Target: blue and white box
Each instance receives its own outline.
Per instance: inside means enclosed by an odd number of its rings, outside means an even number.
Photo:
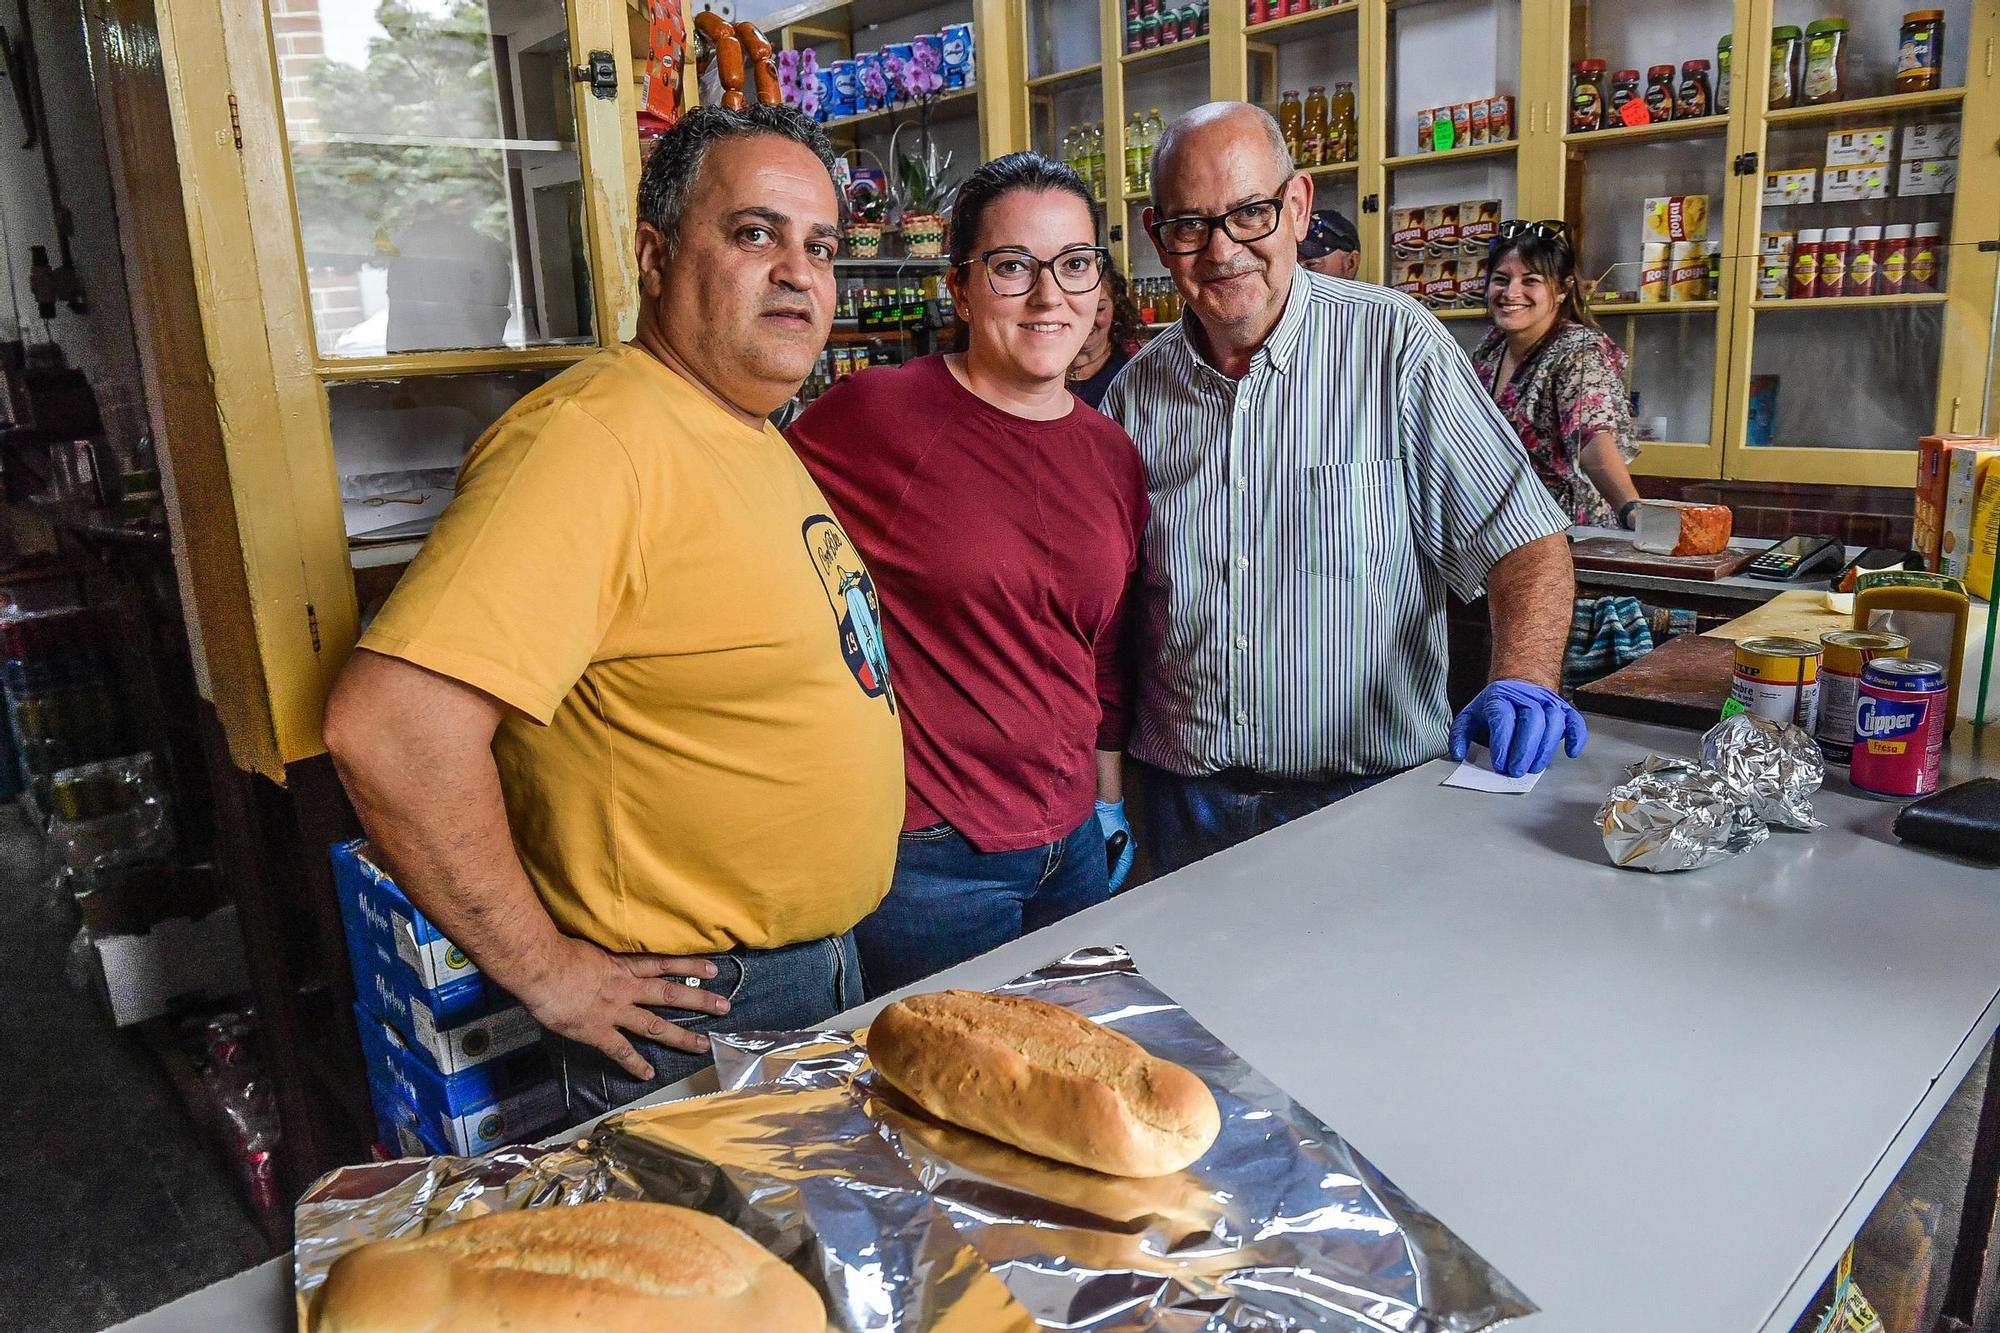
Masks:
[[[335,845],[331,852],[337,891],[351,950],[359,949],[361,939],[371,942],[404,961],[425,988],[435,990],[476,974],[479,968],[418,911],[374,859],[365,838]]]
[[[445,1076],[403,1042],[396,1031],[357,1005],[357,1019],[380,1129],[394,1126],[409,1130],[429,1151],[470,1156],[533,1137],[564,1119],[565,1107],[562,1091],[539,1048],[492,1060],[460,1074]],[[400,1134],[392,1139],[385,1133],[385,1143],[407,1151],[408,1143]]]
[[[425,988],[403,962],[372,946],[354,956],[358,1003],[397,1030],[409,1046],[424,1054],[441,1074],[455,1074],[533,1045],[539,1040],[540,1029],[524,1008],[479,974],[435,990]]]

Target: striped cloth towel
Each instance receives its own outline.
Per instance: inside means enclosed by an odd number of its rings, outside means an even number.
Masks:
[[[1564,663],[1564,686],[1567,691],[1599,679],[1635,661],[1653,650],[1656,640],[1647,610],[1637,599],[1626,595],[1576,599]]]

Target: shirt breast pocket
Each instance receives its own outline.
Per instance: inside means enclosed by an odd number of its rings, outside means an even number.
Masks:
[[[1351,581],[1360,580],[1392,558],[1398,548],[1391,533],[1401,526],[1400,468],[1394,459],[1300,468],[1296,474],[1293,514],[1296,535],[1292,554],[1297,567],[1312,575]]]

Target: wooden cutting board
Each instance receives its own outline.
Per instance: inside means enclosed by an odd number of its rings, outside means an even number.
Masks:
[[[1638,661],[1602,679],[1576,689],[1576,704],[1581,710],[1704,731],[1719,719],[1720,711],[1730,692],[1735,646],[1733,640],[1698,636],[1672,638]]]
[[[1629,539],[1610,537],[1591,537],[1572,543],[1572,560],[1578,569],[1713,581],[1729,577],[1739,571],[1758,551],[1731,548],[1713,555],[1673,557],[1638,551]]]

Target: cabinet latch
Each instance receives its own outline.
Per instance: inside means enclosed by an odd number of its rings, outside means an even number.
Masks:
[[[1742,153],[1733,160],[1733,174],[1737,176],[1751,176],[1756,174],[1759,160],[1757,152]]]
[[[1379,212],[1380,204],[1379,195],[1371,193],[1363,198],[1361,205],[1362,211],[1367,214],[1374,214]]]
[[[587,56],[587,64],[576,66],[572,74],[576,82],[588,84],[593,95],[602,100],[614,100],[618,94],[618,80],[615,60],[612,52],[604,50],[591,50]]]
[[[1109,230],[1109,239],[1114,242],[1123,240],[1123,229],[1121,224],[1113,224]]]
[[[234,148],[240,153],[243,147],[243,143],[239,104],[236,96],[233,92],[226,95],[233,143]]]

